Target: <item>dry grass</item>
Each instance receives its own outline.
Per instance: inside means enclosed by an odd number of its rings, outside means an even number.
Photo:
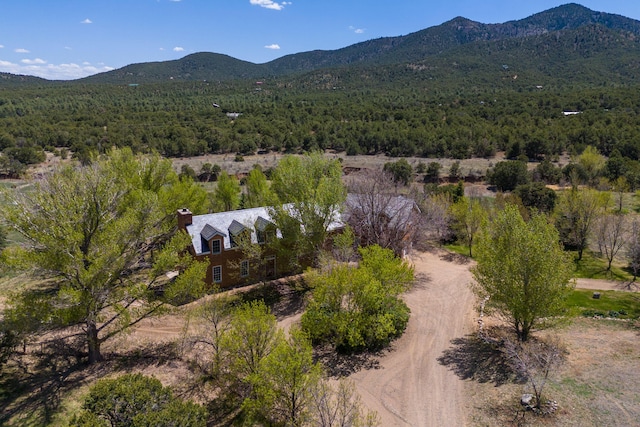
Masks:
[[[500,384],[489,381],[484,382],[473,379],[468,382],[470,426],[515,426],[519,425],[576,427],[629,426],[638,426],[640,417],[640,340],[638,328],[628,322],[580,318],[569,325],[553,332],[567,345],[569,353],[563,366],[546,386],[544,396],[558,402],[559,408],[555,415],[537,416],[531,413],[523,413],[519,404],[520,395],[530,392],[526,383],[520,384],[510,381]]]
[[[198,172],[204,163],[216,164],[229,173],[238,174],[248,173],[252,169],[253,165],[258,164],[264,169],[275,167],[284,154],[280,153],[270,153],[245,156],[242,162],[235,161],[235,154],[229,154],[209,155],[186,158],[173,159],[175,170],[180,171],[182,165],[188,165]],[[394,158],[383,155],[364,155],[348,156],[344,153],[325,152],[326,157],[337,159],[342,159],[343,167],[359,169],[382,169],[385,163],[399,160],[399,158]],[[477,158],[460,160],[461,174],[466,175],[473,173],[485,174],[487,168],[491,167],[497,162],[503,159],[503,155],[498,155],[494,158],[490,159]],[[407,161],[414,169],[421,163],[439,162],[443,167],[443,174],[447,173],[450,166],[457,160],[449,159],[433,159],[417,157],[407,157]]]

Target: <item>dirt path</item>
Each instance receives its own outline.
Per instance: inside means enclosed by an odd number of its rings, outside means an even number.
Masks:
[[[640,283],[636,282],[637,283],[630,284],[629,282],[613,281],[601,279],[585,279],[581,278],[576,280],[576,288],[584,289],[599,290],[612,290],[632,292],[640,292]]]
[[[419,282],[405,299],[411,310],[411,316],[406,333],[394,344],[394,348],[380,360],[380,369],[361,370],[351,376],[357,387],[365,405],[379,414],[382,426],[464,426],[466,416],[464,408],[463,382],[451,371],[436,360],[451,345],[450,340],[463,336],[472,329],[474,320],[473,304],[474,297],[468,286],[471,280],[469,265],[447,261],[441,258],[445,253],[420,253],[413,258]]]

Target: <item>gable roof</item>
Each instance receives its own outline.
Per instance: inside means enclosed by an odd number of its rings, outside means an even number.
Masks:
[[[246,209],[200,215],[194,215],[192,218],[192,223],[185,228],[191,237],[194,250],[196,254],[202,254],[202,241],[201,236],[207,240],[217,235],[222,237],[224,249],[231,249],[230,235],[220,230],[225,230],[231,234],[236,235],[246,229],[252,230],[251,236],[252,242],[257,242],[257,238],[253,229],[259,218],[268,223],[272,224],[270,215],[266,207]]]
[[[260,216],[259,215],[255,223],[255,227],[257,231],[264,231],[270,226],[274,226],[275,228],[275,224],[269,220],[266,219]]]
[[[202,229],[200,233],[201,237],[208,241],[216,235],[220,235],[224,237],[226,236],[223,232],[214,227],[209,224],[206,224]]]
[[[221,235],[223,242],[223,246],[225,250],[231,248],[231,242],[230,235],[237,235],[246,229],[251,230],[251,240],[254,244],[258,242],[256,231],[263,231],[270,226],[275,227],[275,224],[271,218],[268,207],[253,208],[222,212],[193,216],[191,224],[185,227],[192,240],[193,247],[196,254],[202,254],[202,240],[207,241],[217,235]],[[329,226],[329,230],[334,230],[344,225],[338,213],[336,218],[334,218]],[[276,236],[282,237],[280,231],[276,229]],[[290,209],[292,205],[284,205],[285,209]],[[228,230],[229,235],[220,230]]]
[[[248,228],[244,226],[244,225],[237,221],[234,218],[228,228],[230,234],[234,236],[236,236],[240,234],[245,230]]]

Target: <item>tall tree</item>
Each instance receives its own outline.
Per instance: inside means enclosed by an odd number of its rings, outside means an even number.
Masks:
[[[189,180],[180,181],[169,162],[156,156],[137,158],[129,150],[115,151],[85,167],[65,167],[38,183],[32,192],[6,194],[11,202],[3,212],[8,224],[27,239],[26,247],[12,251],[9,257],[14,263],[50,279],[50,288],[35,294],[29,292],[15,302],[16,308],[29,313],[37,303],[43,324],[64,326],[79,325],[83,326],[90,364],[101,360],[100,346],[103,342],[144,318],[158,312],[171,299],[184,299],[188,294],[201,292],[205,264],[194,262],[184,250],[190,242],[187,235],[176,232],[175,213],[180,206],[202,206],[206,197],[203,190]],[[183,272],[175,280],[165,284],[166,272],[177,269]],[[156,290],[164,286],[164,298],[158,298]]]
[[[477,235],[488,217],[487,212],[478,199],[463,197],[451,206],[451,211],[453,219],[453,228],[458,236],[467,246],[469,250],[469,257],[473,256],[472,248]]]
[[[224,335],[222,344],[228,352],[234,374],[241,380],[247,380],[250,376],[259,374],[262,361],[276,348],[283,338],[283,334],[277,327],[276,319],[262,300],[242,304],[232,313],[229,328]]]
[[[340,162],[323,157],[321,153],[313,153],[302,156],[287,156],[282,159],[272,174],[272,184],[271,188],[280,202],[270,208],[270,214],[278,228],[282,233],[283,239],[275,239],[274,243],[282,256],[287,259],[290,269],[314,260],[325,242],[332,227],[336,226],[347,193],[341,179],[342,172]]]
[[[240,205],[241,197],[241,189],[239,181],[235,176],[231,176],[223,171],[218,177],[216,189],[214,190],[213,199],[214,210],[221,212],[229,211],[237,209]]]
[[[584,250],[588,248],[589,239],[593,231],[593,227],[597,219],[604,213],[604,209],[608,201],[608,195],[594,190],[583,190],[573,187],[572,189],[561,193],[557,201],[554,215],[556,228],[558,229],[561,241],[567,249],[577,250],[578,254],[577,260],[581,261]]]
[[[260,168],[253,168],[249,173],[246,179],[245,187],[246,191],[243,195],[243,208],[250,208],[268,206],[273,205],[273,196],[270,190],[269,184],[266,177]]]
[[[249,377],[249,381],[252,385],[254,390],[253,397],[246,400],[243,406],[254,413],[258,413],[274,425],[299,426],[306,426],[311,419],[312,401],[313,392],[317,387],[322,375],[322,368],[320,364],[313,361],[313,349],[307,337],[299,328],[293,327],[289,332],[289,339],[282,339],[269,355],[264,358],[260,365],[259,372]]]
[[[577,163],[582,169],[586,175],[587,183],[588,185],[593,186],[597,183],[595,182],[602,172],[605,166],[606,158],[598,152],[597,148],[588,145],[583,152],[578,156]]]
[[[529,222],[525,222],[515,206],[507,205],[479,236],[476,252],[477,265],[471,270],[476,281],[475,290],[480,297],[488,297],[486,308],[491,308],[509,320],[520,341],[526,341],[532,329],[541,325],[543,319],[549,319],[563,312],[565,299],[572,288],[571,278],[574,266],[560,244],[557,230],[547,220],[543,214],[534,214]]]

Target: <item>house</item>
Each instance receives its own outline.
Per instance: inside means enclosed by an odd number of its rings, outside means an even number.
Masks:
[[[225,288],[253,282],[259,277],[274,278],[278,276],[277,264],[275,254],[267,255],[266,259],[261,261],[261,266],[251,265],[244,252],[239,247],[243,238],[250,238],[252,243],[264,244],[279,233],[271,220],[267,207],[263,207],[200,215],[193,215],[189,209],[179,209],[177,213],[179,229],[186,231],[191,238],[190,252],[199,261],[208,261],[209,266],[205,280],[208,285],[215,285]],[[257,267],[262,270],[256,272]]]
[[[253,283],[260,280],[277,278],[288,272],[279,266],[276,254],[267,244],[276,238],[282,238],[281,232],[273,222],[268,207],[261,207],[200,215],[193,215],[189,209],[178,209],[177,216],[179,229],[186,231],[191,238],[190,252],[199,261],[208,261],[209,265],[205,281],[209,285],[214,285],[225,288]],[[259,260],[255,256],[251,261],[243,249],[249,241],[260,246]],[[328,232],[336,231],[344,226],[340,218],[334,218],[328,226]],[[285,209],[290,209],[292,217],[296,217],[295,212],[290,205],[285,205]]]

